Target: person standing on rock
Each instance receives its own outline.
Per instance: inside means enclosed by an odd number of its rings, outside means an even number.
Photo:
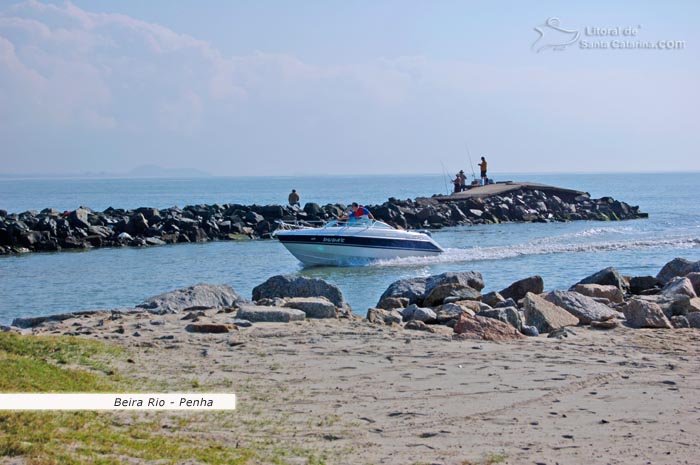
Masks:
[[[486,159],[482,155],[481,159],[481,163],[477,164],[480,168],[480,176],[482,180],[482,184],[485,185],[487,184],[487,163]]]
[[[300,197],[298,193],[297,193],[295,189],[292,189],[291,193],[289,194],[288,199],[289,205],[293,207],[295,206],[300,207]]]
[[[461,192],[462,188],[462,180],[459,174],[460,173],[456,174],[454,180],[452,181],[454,185],[454,190],[452,192],[457,193]]]
[[[460,179],[460,191],[464,191],[467,190],[467,186],[466,183],[467,177],[464,172],[463,170],[460,170],[458,175]]]

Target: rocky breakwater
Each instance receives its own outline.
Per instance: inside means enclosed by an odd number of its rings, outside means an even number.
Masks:
[[[179,243],[266,238],[277,228],[280,220],[312,225],[342,216],[347,209],[345,204],[328,204],[324,206],[308,202],[303,209],[277,205],[249,206],[234,204],[197,205],[159,209],[146,207],[130,210],[109,208],[100,213],[84,206],[64,213],[50,208],[13,214],[0,209],[0,255],[31,252],[130,246],[139,247]],[[393,226],[405,229],[438,228],[450,226],[512,222],[539,222],[585,220],[623,220],[647,217],[636,207],[608,197],[593,199],[586,193],[544,186],[520,185],[507,184],[507,188],[479,194],[478,188],[456,195],[402,200],[391,198],[382,204],[368,206],[376,218]]]

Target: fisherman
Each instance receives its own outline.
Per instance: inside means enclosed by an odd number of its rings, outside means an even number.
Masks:
[[[463,170],[460,170],[458,175],[460,178],[460,191],[464,191],[467,190],[467,186],[466,183],[467,177],[464,172]]]
[[[462,180],[459,174],[459,173],[455,175],[455,179],[453,180],[454,188],[454,193],[458,193],[461,192],[462,188]]]
[[[482,155],[481,159],[481,163],[477,164],[480,168],[480,176],[482,180],[482,185],[486,185],[487,183],[487,163],[486,159]]]
[[[357,220],[365,216],[372,220],[376,220],[375,219],[371,212],[365,207],[353,201],[352,206],[352,212],[348,214],[343,215],[340,219],[341,222],[351,220],[349,219]]]
[[[288,199],[289,205],[293,207],[295,206],[300,207],[300,197],[298,193],[297,193],[295,189],[292,189],[291,193],[289,194]]]

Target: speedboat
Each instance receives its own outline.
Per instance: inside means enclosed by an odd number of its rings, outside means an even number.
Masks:
[[[298,260],[307,265],[320,265],[343,266],[360,265],[377,260],[403,257],[430,256],[442,253],[443,249],[425,232],[398,230],[387,224],[379,221],[360,218],[356,220],[343,221],[333,220],[320,227],[298,226],[281,222],[279,228],[272,233]]]

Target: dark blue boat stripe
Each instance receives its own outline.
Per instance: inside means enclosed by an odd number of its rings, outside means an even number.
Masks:
[[[438,252],[442,250],[434,244],[428,241],[410,241],[398,239],[373,238],[359,237],[344,237],[342,243],[337,236],[298,236],[294,235],[284,236],[278,235],[277,238],[283,243],[291,243],[330,246],[343,246],[373,248],[379,248],[403,250],[410,250],[433,251]]]

